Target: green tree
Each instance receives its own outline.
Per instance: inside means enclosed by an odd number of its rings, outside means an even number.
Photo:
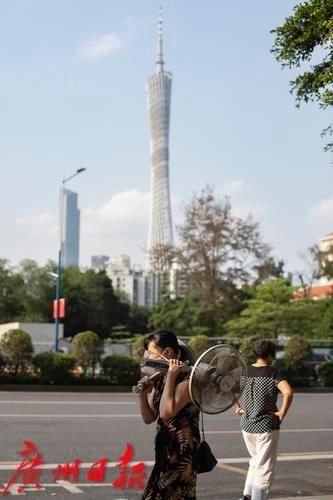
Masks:
[[[25,306],[24,301],[25,287],[24,282],[21,276],[15,270],[6,259],[0,259],[0,322],[5,323],[21,319],[25,313]]]
[[[333,299],[327,299],[325,300],[321,300],[318,304],[319,311],[318,312],[319,317],[318,336],[320,338],[332,339],[332,345],[333,343]]]
[[[33,347],[30,335],[26,332],[20,329],[15,329],[5,332],[2,336],[0,342],[0,350],[6,361],[6,365],[13,371],[16,376],[19,370],[24,373],[26,372],[31,362],[33,351]]]
[[[239,317],[231,320],[225,325],[229,336],[236,337],[243,337],[247,336],[269,338],[275,338],[280,334],[286,334],[285,318],[286,308],[291,298],[293,289],[287,281],[281,278],[269,281],[257,287],[255,297],[247,301],[247,308],[242,311]]]
[[[129,332],[134,333],[147,333],[148,331],[149,310],[147,308],[135,305],[132,305],[130,311],[128,322],[128,328]]]
[[[307,359],[310,355],[312,351],[311,346],[308,341],[299,335],[295,335],[289,339],[285,347],[285,361],[288,368],[296,369],[302,367],[302,362]]]
[[[258,286],[254,298],[247,301],[247,307],[241,312],[239,317],[230,321],[225,325],[229,336],[236,337],[256,336],[266,338],[276,338],[280,335],[286,336],[297,335],[302,335],[308,338],[312,338],[318,336],[320,317],[320,312],[318,303],[306,299],[302,300],[292,301],[293,288],[287,280],[281,279],[272,280]]]
[[[120,324],[125,326],[128,322],[129,312],[130,308],[128,304],[123,302],[115,295],[112,287],[112,283],[104,271],[97,272],[90,270],[83,272],[76,268],[66,268],[62,274],[62,294],[66,299],[65,336],[72,336],[81,331],[88,330],[96,331],[100,337],[105,338],[109,337],[113,327]]]
[[[168,298],[161,301],[152,309],[149,319],[149,324],[150,328],[155,329],[162,328],[172,330],[177,336],[190,336],[194,333],[194,329],[200,326],[200,315],[202,311],[198,294],[194,293],[184,298],[178,298],[173,300]]]
[[[283,278],[284,274],[284,261],[280,260],[276,261],[273,256],[269,256],[268,258],[254,267],[254,269],[257,274],[254,281],[254,285],[258,285],[274,278]]]
[[[246,337],[242,342],[239,349],[246,362],[247,366],[256,362],[256,357],[253,351],[253,346],[254,342],[260,337],[255,337],[251,336],[253,337]]]
[[[188,345],[194,352],[198,357],[211,347],[213,345],[211,340],[205,335],[194,335],[196,336],[192,336],[188,343]]]
[[[202,303],[207,304],[216,304],[223,294],[223,284],[239,282],[246,283],[252,280],[255,266],[267,259],[270,250],[268,246],[262,242],[258,224],[250,216],[244,219],[235,216],[232,212],[232,208],[228,199],[221,199],[215,195],[212,188],[206,187],[199,195],[195,195],[189,204],[185,205],[185,219],[183,224],[178,227],[180,242],[178,254],[178,259],[182,269],[187,274],[190,288],[198,292]]]
[[[291,81],[291,91],[295,93],[297,107],[303,102],[313,101],[318,102],[321,108],[327,108],[333,106],[333,0],[309,0],[295,6],[293,15],[286,18],[284,24],[273,30],[275,39],[272,51],[283,67],[298,68],[303,64],[306,68],[303,73],[298,74],[295,80]],[[332,124],[322,133],[332,135],[333,128]],[[333,150],[333,142],[326,144],[325,150]]]
[[[23,300],[25,312],[22,318],[23,321],[34,322],[41,322],[51,320],[52,305],[55,295],[55,278],[51,274],[56,272],[56,263],[49,260],[45,266],[40,266],[33,260],[27,259],[22,261],[21,261],[17,269],[18,273],[23,280],[25,289]]]
[[[96,366],[100,361],[103,350],[103,344],[101,340],[98,335],[94,332],[90,331],[86,331],[78,334],[73,338],[71,349],[71,353],[77,360],[79,364],[83,370],[84,375],[86,375],[88,368],[91,368],[94,376]]]
[[[144,347],[144,343],[145,337],[144,335],[140,335],[135,339],[131,346],[132,356],[137,363],[140,363],[144,355],[145,348]]]

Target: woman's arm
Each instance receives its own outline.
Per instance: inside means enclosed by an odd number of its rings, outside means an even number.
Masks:
[[[185,405],[191,401],[189,393],[189,384],[187,380],[176,385],[176,379],[182,365],[178,360],[170,360],[170,365],[167,373],[165,386],[162,395],[160,402],[159,412],[162,419],[167,420],[176,415]]]
[[[286,415],[289,409],[293,399],[293,390],[292,388],[286,380],[282,380],[277,386],[283,397],[282,404],[280,410],[274,413],[274,415],[278,416],[281,422],[282,422]]]
[[[157,417],[157,412],[154,407],[153,403],[154,391],[152,384],[146,383],[143,388],[143,389],[139,394],[139,398],[140,412],[142,417],[145,424],[149,424],[155,421]],[[145,380],[144,378],[141,382],[144,384]]]

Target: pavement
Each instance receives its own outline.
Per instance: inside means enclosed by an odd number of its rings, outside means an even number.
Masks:
[[[119,472],[117,464],[128,443],[133,446],[134,454],[133,461],[143,461],[148,475],[154,461],[154,425],[145,426],[140,418],[137,396],[127,393],[109,394],[95,393],[58,393],[0,392],[0,489],[5,486],[15,471],[21,459],[19,452],[27,439],[36,445],[45,463],[41,480],[42,488],[38,490],[32,485],[23,492],[19,493],[19,479],[15,480],[10,496],[24,496],[37,500],[57,496],[58,500],[69,500],[73,494],[84,496],[90,500],[138,500],[141,496],[139,489],[115,489],[111,483]],[[276,475],[270,496],[270,500],[333,500],[333,399],[331,394],[310,394],[296,393],[289,415],[282,426]],[[239,418],[229,411],[219,415],[205,416],[205,428],[206,438],[219,460],[218,465],[212,472],[198,476],[198,500],[238,500],[241,494],[246,473],[248,458],[239,428]],[[72,464],[80,458],[80,477],[60,477],[55,484],[51,473],[61,464]],[[87,470],[102,457],[107,457],[108,463],[104,482],[87,481]]]

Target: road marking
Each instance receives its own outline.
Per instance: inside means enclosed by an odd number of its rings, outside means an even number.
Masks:
[[[75,484],[71,483],[67,481],[61,480],[59,480],[55,482],[71,493],[76,494],[80,494],[85,493]]]
[[[283,429],[279,431],[282,433],[293,433],[314,432],[333,432],[333,428],[317,428],[313,429]],[[209,431],[205,431],[205,434],[240,434],[242,430],[211,430]]]
[[[78,414],[0,414],[0,418],[24,418],[22,419],[31,418],[76,418],[74,419],[83,418],[92,418],[103,419],[109,418],[107,419],[114,418],[141,418],[141,415],[137,414],[101,414],[103,415],[95,414],[84,414],[86,415]]]
[[[309,460],[320,460],[333,459],[333,451],[315,451],[313,452],[303,452],[281,453],[278,456],[278,461],[282,462],[286,461]],[[249,457],[241,457],[239,458],[219,458],[217,463],[222,465],[229,464],[234,464],[249,463]],[[0,470],[16,470],[17,466],[22,462],[14,462],[10,463],[6,462],[0,462]],[[56,463],[54,464],[45,464],[38,466],[44,470],[55,470],[58,466],[63,464]],[[92,467],[93,463],[80,463],[80,469],[87,469]],[[140,461],[140,463],[144,463],[145,466],[150,467],[156,463],[152,460]],[[119,462],[107,462],[106,468],[115,468]],[[128,466],[133,466],[139,462],[131,462]]]
[[[244,476],[247,476],[247,471],[238,467],[237,467],[223,463],[219,463],[216,465],[220,468],[228,471],[237,473]]]
[[[19,401],[5,400],[0,400],[0,404],[23,404],[27,405],[32,404],[39,404],[62,405],[135,405],[136,403],[132,401],[123,401],[125,402],[119,401],[98,401],[94,402],[80,401],[73,402],[67,401],[35,401],[37,400],[32,401],[28,400],[24,401],[24,400]]]

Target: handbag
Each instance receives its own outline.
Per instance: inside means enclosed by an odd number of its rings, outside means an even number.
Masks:
[[[217,464],[217,460],[205,438],[203,422],[203,414],[201,411],[201,423],[202,427],[201,428],[202,436],[201,441],[197,450],[197,472],[198,474],[212,471]]]

